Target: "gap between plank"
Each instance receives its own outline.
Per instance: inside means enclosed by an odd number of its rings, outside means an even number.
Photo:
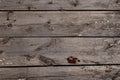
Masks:
[[[0,38],[120,38],[120,36],[0,36]]]
[[[111,9],[106,9],[108,10],[100,9],[89,9],[77,10],[68,10],[62,9],[64,10],[0,10],[0,11],[4,12],[9,11],[120,11],[120,9],[115,9],[117,10]]]
[[[87,66],[120,66],[120,64],[81,64],[79,65],[33,65],[19,66],[0,66],[0,68],[31,68],[34,67],[32,68],[37,67],[74,67]]]

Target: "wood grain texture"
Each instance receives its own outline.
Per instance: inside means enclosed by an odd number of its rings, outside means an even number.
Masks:
[[[23,68],[10,68],[4,69],[6,68],[0,68],[0,80],[20,80],[22,78],[27,77],[27,70],[29,69]]]
[[[120,36],[120,16],[119,12],[104,12],[100,11],[96,12],[91,11],[85,12],[87,11],[79,12],[74,12],[76,11],[70,12],[63,11],[61,12],[57,11],[53,12],[49,11],[50,12],[7,12],[9,13],[3,12],[3,13],[1,12],[0,16],[2,16],[0,19],[4,18],[3,19],[0,23],[0,37],[7,37],[5,36],[13,37],[24,37],[37,36],[35,37],[44,36]]]
[[[1,56],[0,61],[0,65],[3,66],[10,66],[15,65],[19,66],[26,65],[71,65],[88,64],[119,64],[120,62],[120,49],[119,51],[120,45],[120,39],[118,38],[12,38],[9,40],[5,38],[1,38],[0,41],[0,54]],[[6,44],[5,42],[6,40]]]
[[[87,79],[92,80],[119,80],[120,78],[120,67],[118,66],[87,66],[85,67],[48,67],[44,68],[46,67],[40,68],[31,68],[23,69],[24,68],[19,69],[15,68],[13,72],[12,69],[2,69],[4,70],[8,70],[5,72],[3,74],[1,70],[0,75],[6,75],[3,77],[0,76],[0,79],[3,80],[74,80],[72,79],[77,80],[89,80]],[[15,75],[8,74],[11,73]],[[24,74],[19,73],[21,72]],[[27,71],[26,72],[26,73],[23,72]],[[16,70],[17,72],[14,71]]]
[[[85,0],[0,0],[0,10],[83,10],[83,9],[87,10],[85,9],[90,10],[88,9],[97,10],[101,10],[99,9],[108,10],[119,10],[120,8],[120,1],[118,0],[91,0],[93,1]]]

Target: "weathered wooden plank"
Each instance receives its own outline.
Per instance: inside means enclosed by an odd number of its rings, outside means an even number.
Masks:
[[[41,80],[39,79],[46,80],[89,80],[87,79],[92,80],[119,80],[120,78],[120,68],[115,66],[109,67],[104,66],[102,67],[96,66],[98,67],[92,66],[90,67],[62,67],[52,68],[54,67],[48,68],[41,68],[43,69],[37,68],[33,68],[29,69],[28,74],[29,75],[27,76],[34,77],[28,80]]]
[[[120,7],[120,1],[118,0],[91,0],[93,1],[85,0],[0,0],[0,10],[78,10],[89,9],[87,10],[92,9],[97,10],[101,9],[106,10],[111,9],[116,10],[118,9],[119,11]]]
[[[53,38],[0,38],[0,45],[1,53],[2,53],[6,52],[7,54],[7,52],[12,54],[18,52],[20,52],[20,55],[22,55],[22,53],[36,51],[41,49],[39,48],[38,50],[38,47],[49,47],[42,50],[45,51],[55,51],[54,47],[55,41],[55,39]],[[11,53],[12,52],[14,53]]]
[[[32,58],[32,56],[27,56],[32,53],[32,54],[37,55],[37,50],[40,50],[39,46],[40,48],[41,46],[41,55],[43,52],[47,53],[55,50],[53,44],[54,46],[54,39],[46,38],[48,39],[40,38],[23,38],[25,39],[19,38],[0,38],[0,65],[3,66],[16,66],[14,65],[18,66],[27,65],[27,61],[29,61],[29,57]],[[34,59],[29,63],[30,65],[32,61],[33,64],[36,64],[36,62],[43,64],[41,62],[35,59]]]
[[[0,61],[0,65],[5,66],[9,66],[16,65],[20,66],[21,65],[69,65],[90,64],[119,64],[120,62],[120,49],[119,51],[120,45],[120,38],[11,38],[10,40],[1,38],[0,41],[0,54],[1,56]]]
[[[18,71],[16,72],[14,71],[18,68],[14,69],[8,69],[8,71],[4,69],[3,68],[4,73],[1,72],[3,77],[0,76],[0,79],[3,80],[89,80],[87,79],[92,80],[119,80],[120,78],[120,67],[118,66],[86,66],[82,67],[48,67],[36,68],[18,69]],[[19,73],[22,71],[23,71],[24,70],[27,72],[23,74]]]
[[[27,75],[27,70],[29,69],[23,68],[5,68],[7,69],[3,68],[0,68],[0,80],[19,80],[22,78],[27,77],[26,73]],[[12,78],[13,79],[11,79],[11,78]]]
[[[18,37],[23,36],[21,37],[32,36],[120,36],[120,16],[119,12],[83,12],[61,12],[57,11],[59,12],[12,12],[4,13],[3,11],[3,15],[1,12],[0,16],[5,15],[6,13],[6,17],[4,18],[8,19],[3,21],[5,22],[0,22],[0,37],[10,36],[13,37],[17,36]]]

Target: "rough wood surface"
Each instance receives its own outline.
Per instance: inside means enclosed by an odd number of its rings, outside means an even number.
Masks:
[[[120,62],[120,40],[119,38],[9,38],[11,39],[5,38],[1,38],[0,41],[0,54],[1,56],[0,61],[0,65],[3,66],[10,66],[15,65],[19,66],[24,65],[69,65],[88,64],[119,64]]]
[[[94,12],[90,11],[86,12],[87,11],[79,12],[68,12],[64,11],[60,12],[59,11],[55,12],[51,12],[52,11],[48,12],[11,12],[5,13],[7,12],[1,12],[0,15],[1,22],[0,23],[0,37],[10,36],[15,37],[15,36],[18,37],[23,36],[21,37],[40,36],[120,36],[120,16],[119,12],[101,12],[103,11]]]
[[[20,79],[27,76],[27,70],[29,69],[23,68],[10,68],[4,69],[6,68],[0,68],[0,80],[22,80]]]
[[[7,71],[3,73],[1,69],[0,74],[0,79],[3,80],[89,80],[87,79],[92,80],[119,80],[120,78],[120,67],[118,66],[87,66],[89,67],[85,66],[87,67],[52,67],[36,68],[29,68],[23,69],[25,68],[17,69],[18,68],[14,69],[3,69],[3,71],[5,70]]]
[[[74,11],[77,10],[120,10],[120,0],[62,0],[0,0],[0,10],[22,10],[24,11],[18,12],[16,11],[0,12],[0,66],[20,66],[35,65],[39,65],[44,66],[49,65],[49,67],[20,68],[0,68],[0,80],[89,80],[120,80],[120,66],[105,66],[105,64],[120,64],[120,38],[74,38],[71,36],[77,36],[75,37],[82,36],[120,36],[120,11],[106,11],[108,12],[102,11]],[[83,65],[85,64],[87,65],[92,64],[97,66],[76,66],[79,65]],[[59,65],[59,67],[51,67],[53,65]],[[45,11],[47,10],[60,10],[58,11]],[[44,10],[44,11],[33,11],[32,10]],[[103,66],[98,66],[98,64],[103,64]],[[25,10],[31,10],[31,11],[26,12]],[[65,38],[65,36],[70,37],[72,38]],[[65,10],[72,10],[70,11],[63,11]],[[65,67],[61,65],[68,65]],[[53,39],[51,36],[55,36]],[[60,38],[54,38],[58,36]],[[45,36],[46,38],[41,38]],[[47,38],[47,37],[51,37],[52,38]],[[69,65],[74,65],[74,66]]]
[[[93,1],[85,0],[0,0],[0,10],[81,10],[85,9],[90,10],[88,9],[98,10],[102,9],[105,10],[111,10],[111,9],[115,10],[119,10],[120,8],[120,1],[118,0],[91,0]]]

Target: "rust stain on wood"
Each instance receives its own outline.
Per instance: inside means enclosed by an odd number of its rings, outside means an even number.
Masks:
[[[72,56],[70,56],[67,58],[67,62],[73,64],[77,64],[75,63],[79,62],[81,61],[77,58]]]

